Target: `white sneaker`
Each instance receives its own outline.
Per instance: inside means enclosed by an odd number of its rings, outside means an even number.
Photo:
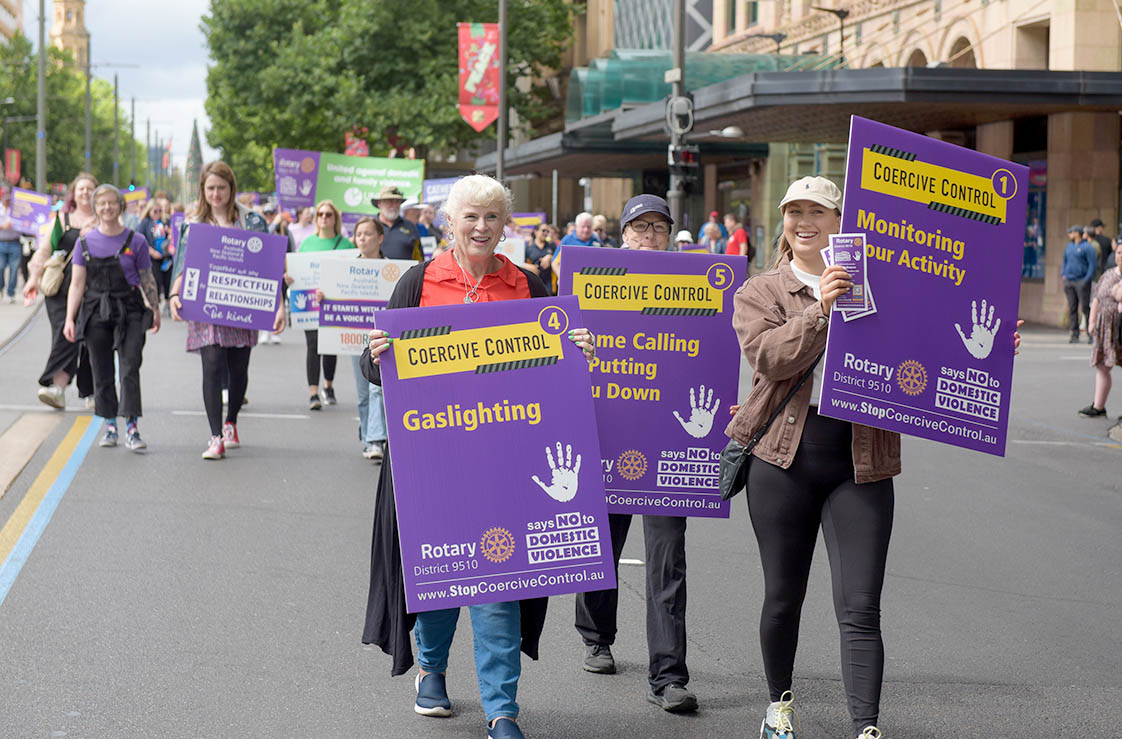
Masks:
[[[6,298],[5,302],[8,304],[15,304],[16,300],[14,296],[8,295],[10,296],[6,296]]]
[[[65,409],[65,392],[63,387],[53,384],[48,386],[39,388],[37,395],[38,399],[43,403],[57,409]]]
[[[768,706],[765,718],[761,725],[760,734],[760,739],[795,739],[795,729],[793,721],[797,721],[797,716],[793,707],[793,692],[785,691],[781,696],[780,700],[772,703]]]
[[[363,457],[367,459],[383,459],[383,454],[380,442],[374,442],[366,447],[363,452]]]

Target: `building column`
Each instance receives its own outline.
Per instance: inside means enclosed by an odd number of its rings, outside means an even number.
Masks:
[[[1043,298],[1038,315],[1025,315],[1026,319],[1039,321],[1049,325],[1063,326],[1066,306],[1060,274],[1064,249],[1067,242],[1066,229],[1073,224],[1087,225],[1094,217],[1103,220],[1110,235],[1118,222],[1120,126],[1119,114],[1112,113],[1063,113],[1050,115],[1048,125],[1048,173],[1046,215],[1046,267]]]

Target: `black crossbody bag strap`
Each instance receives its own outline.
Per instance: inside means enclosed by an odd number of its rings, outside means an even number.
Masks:
[[[806,382],[813,374],[816,367],[824,355],[820,354],[813,363],[802,375],[798,381],[787,394],[765,422],[757,431],[750,440],[746,448],[746,454],[750,453],[756,444],[760,441],[776,418],[782,413],[786,406]]]

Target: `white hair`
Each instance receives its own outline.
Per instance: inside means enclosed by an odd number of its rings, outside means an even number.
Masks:
[[[489,176],[476,174],[463,177],[454,183],[439,210],[450,224],[464,207],[470,205],[482,206],[499,205],[503,222],[513,210],[513,200],[511,192],[497,180]]]
[[[574,222],[575,225],[578,225],[584,222],[593,220],[593,215],[588,212],[581,212],[575,217]]]

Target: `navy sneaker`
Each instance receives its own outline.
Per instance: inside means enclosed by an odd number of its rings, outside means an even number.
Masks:
[[[445,675],[437,673],[429,673],[422,676],[419,672],[415,681],[417,697],[414,709],[417,714],[433,717],[448,717],[452,715],[451,703],[447,695]]]
[[[517,724],[514,720],[502,717],[495,720],[494,725],[489,727],[488,734],[488,739],[524,739],[524,736]]]

